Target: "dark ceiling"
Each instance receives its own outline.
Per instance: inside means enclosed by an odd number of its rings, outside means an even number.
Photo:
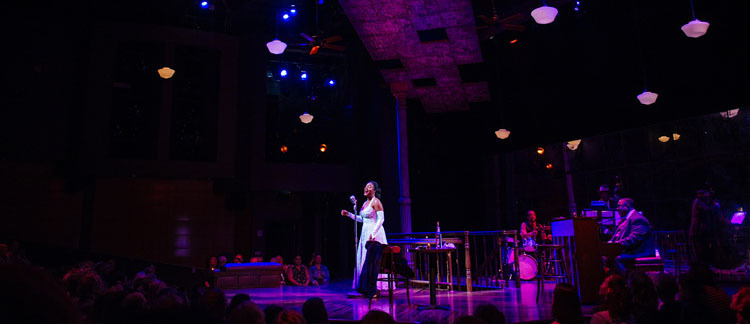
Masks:
[[[740,16],[747,5],[739,1],[695,1],[696,17],[712,23],[706,35],[696,39],[686,37],[679,28],[692,19],[689,1],[582,1],[577,12],[575,2],[567,1],[558,6],[560,14],[551,25],[538,25],[529,19],[526,30],[482,42],[484,60],[488,66],[493,102],[490,110],[505,127],[513,131],[512,138],[533,144],[532,138],[539,142],[562,141],[600,133],[740,107],[749,105],[747,91],[750,86],[747,75],[750,70],[746,46],[739,44],[738,40],[747,39],[749,29]],[[515,13],[520,8],[524,14],[539,1],[498,1],[498,12],[501,17]],[[650,106],[641,105],[635,97],[646,88],[659,94],[658,101]],[[477,14],[487,14],[487,0],[473,1]],[[512,39],[519,39],[514,45],[508,42]]]
[[[497,13],[502,18],[521,13],[525,32],[505,31],[490,39],[480,41],[483,63],[469,72],[480,80],[488,80],[492,101],[470,104],[470,111],[429,115],[442,129],[432,131],[465,134],[466,139],[490,144],[490,151],[504,150],[562,141],[702,114],[749,106],[750,66],[747,44],[750,29],[744,16],[749,6],[746,1],[718,0],[694,0],[696,17],[712,23],[706,35],[696,39],[686,37],[679,28],[692,19],[689,0],[659,1],[581,0],[579,5],[569,0],[549,0],[548,4],[559,8],[558,18],[550,25],[537,25],[529,16],[529,12],[543,2],[535,0],[496,0]],[[121,1],[105,2],[94,1],[64,8],[60,16],[46,12],[47,23],[68,22],[85,17],[100,21],[125,21],[177,26],[240,35],[251,29],[260,33],[296,35],[300,32],[342,35],[348,48],[362,50],[362,45],[338,3],[330,0],[316,6],[313,0],[254,1],[214,0],[214,11],[199,10],[196,1],[173,0],[141,3]],[[297,25],[280,26],[275,23],[274,11],[295,4],[301,9]],[[649,106],[640,105],[635,97],[646,88],[659,94],[658,102]],[[476,19],[480,15],[491,16],[491,0],[471,0]],[[492,132],[502,127],[512,130],[511,137],[505,141],[497,140]],[[419,109],[418,101],[410,101],[414,109]],[[298,51],[289,59],[301,59]],[[329,50],[324,50],[322,57],[333,53]],[[469,115],[456,120],[455,114]],[[300,37],[290,42],[305,40]]]
[[[490,151],[504,150],[570,140],[617,130],[642,126],[750,105],[748,93],[750,68],[746,43],[750,29],[741,15],[748,10],[748,3],[741,1],[716,1],[694,0],[695,16],[711,24],[707,34],[696,39],[686,37],[679,28],[692,19],[690,1],[621,1],[603,0],[593,1],[549,0],[547,4],[559,8],[559,14],[553,24],[537,25],[530,16],[530,11],[542,4],[536,0],[495,0],[495,8],[500,18],[517,15],[516,23],[526,27],[524,31],[502,31],[490,39],[480,39],[483,62],[466,72],[472,79],[489,81],[491,102],[471,103],[469,112],[434,114],[428,117],[441,127],[433,132],[461,133],[465,140],[491,144]],[[328,2],[319,9],[333,19],[321,23],[331,33],[354,35],[350,24],[337,20],[344,18],[337,3]],[[492,16],[492,0],[472,0],[477,26],[484,25],[479,15]],[[635,97],[646,89],[660,94],[657,102],[648,106],[641,105]],[[496,140],[493,132],[500,127],[512,130],[512,136],[506,141]],[[419,109],[419,99],[409,103]],[[456,114],[469,115],[457,119]]]

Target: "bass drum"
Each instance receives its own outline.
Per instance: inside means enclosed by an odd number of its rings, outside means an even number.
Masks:
[[[519,275],[520,279],[525,280],[532,280],[537,277],[538,271],[538,266],[537,262],[535,258],[529,255],[521,254],[519,257]],[[511,263],[513,263],[514,259],[511,259]]]

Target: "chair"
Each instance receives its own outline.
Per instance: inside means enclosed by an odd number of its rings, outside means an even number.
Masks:
[[[567,281],[567,267],[563,253],[564,245],[556,244],[537,244],[537,254],[539,262],[538,266],[539,268],[537,280],[537,294],[536,298],[537,302],[544,291],[544,281],[547,279],[554,279],[558,281],[562,279]]]
[[[408,305],[410,306],[409,285],[409,278],[398,275],[395,269],[395,256],[401,252],[401,247],[394,245],[386,245],[381,256],[381,261],[379,269],[379,274],[387,274],[386,278],[378,278],[377,281],[383,281],[388,282],[389,305],[392,309],[393,305],[393,295],[394,287],[397,286],[399,280],[403,281],[405,285]],[[371,308],[372,303],[372,299],[371,297],[368,308]]]

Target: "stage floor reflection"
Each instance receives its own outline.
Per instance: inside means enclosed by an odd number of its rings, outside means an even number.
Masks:
[[[550,311],[552,302],[552,293],[555,286],[554,282],[546,282],[544,286],[545,290],[539,301],[536,301],[537,281],[522,282],[521,288],[510,288],[474,291],[470,293],[462,291],[437,290],[437,304],[451,310],[431,310],[422,306],[429,306],[429,289],[425,287],[410,288],[411,306],[407,304],[406,289],[400,288],[394,292],[394,307],[390,309],[387,291],[381,291],[381,297],[373,301],[372,308],[392,314],[397,321],[419,321],[423,316],[455,317],[472,313],[476,307],[483,304],[493,304],[504,314],[508,323],[551,319]],[[334,282],[325,287],[290,287],[226,290],[228,299],[239,293],[245,293],[251,296],[251,300],[262,307],[273,304],[300,311],[303,303],[310,297],[319,297],[324,300],[330,319],[360,320],[368,311],[368,299],[351,299],[346,297],[351,291],[351,280]],[[447,323],[453,322],[449,317]]]

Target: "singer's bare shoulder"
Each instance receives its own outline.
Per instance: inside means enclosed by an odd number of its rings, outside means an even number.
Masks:
[[[373,197],[371,202],[372,208],[376,211],[383,211],[383,207],[381,202],[379,198],[375,197]]]

